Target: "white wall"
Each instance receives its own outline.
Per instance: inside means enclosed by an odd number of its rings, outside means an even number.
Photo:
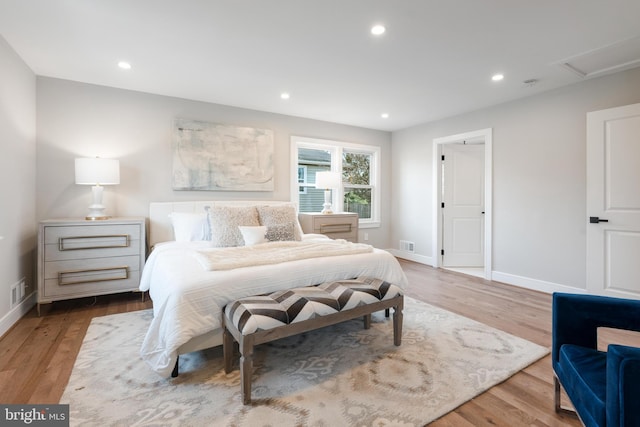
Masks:
[[[134,215],[148,216],[148,205],[152,201],[205,200],[217,199],[290,200],[290,136],[294,135],[381,146],[382,155],[382,200],[390,200],[391,133],[232,107],[42,77],[37,77],[38,102],[37,107],[37,187],[38,191],[37,214],[38,220],[56,217],[83,217],[90,202],[90,187],[74,185],[74,157],[95,156],[120,159],[121,185],[105,187],[105,204],[109,215],[129,216]],[[271,192],[211,192],[173,191],[171,184],[171,139],[173,120],[177,117],[233,125],[273,129],[275,136],[275,190]],[[382,207],[382,227],[368,230],[370,243],[375,246],[386,247],[390,230],[390,205],[385,203]]]
[[[431,257],[432,219],[432,143],[434,138],[487,128],[493,128],[493,279],[547,291],[568,287],[585,289],[586,271],[586,112],[640,102],[640,68],[582,82],[535,96],[392,133],[392,228],[390,246],[396,248],[400,239],[414,241],[417,256]]]
[[[28,287],[24,295],[28,296],[34,289],[36,241],[37,233],[35,207],[36,91],[36,79],[34,74],[0,35],[0,183],[0,234],[3,238],[0,242],[0,337],[34,303],[32,298],[10,310],[10,287],[24,277]]]

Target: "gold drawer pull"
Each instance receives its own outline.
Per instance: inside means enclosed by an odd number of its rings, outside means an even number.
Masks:
[[[129,270],[128,266],[120,266],[116,267],[112,267],[89,269],[85,269],[62,271],[58,272],[58,285],[69,285],[85,283],[90,283],[107,281],[118,280],[124,280],[129,278]],[[99,273],[113,271],[119,271],[119,270],[123,271],[121,275],[91,279],[76,280],[74,281],[71,279],[83,273]],[[65,276],[72,276],[67,278],[65,282]]]
[[[130,234],[114,234],[112,235],[79,236],[63,237],[58,238],[58,246],[60,251],[95,249],[113,248],[130,247]],[[109,242],[105,242],[104,244],[98,244],[91,246],[65,247],[65,241],[71,244],[73,240],[98,239],[103,239],[116,238],[123,239],[122,244],[117,244]]]
[[[350,223],[345,223],[343,224],[321,224],[320,227],[320,232],[323,233],[334,233],[347,232],[351,232],[352,228],[352,224]]]

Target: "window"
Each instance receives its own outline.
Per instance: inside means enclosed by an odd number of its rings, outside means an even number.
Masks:
[[[359,218],[368,219],[372,218],[371,210],[372,204],[372,194],[374,186],[371,183],[371,165],[372,155],[367,152],[355,152],[344,150],[342,157],[342,179],[344,191],[344,205],[343,207],[345,212],[354,212],[359,214]]]
[[[307,167],[305,166],[298,166],[298,183],[301,184],[306,184],[307,182]],[[307,186],[299,186],[299,193],[304,194],[308,193],[307,192]]]
[[[331,170],[339,173],[342,178],[341,188],[332,191],[332,203],[335,211],[353,212],[358,213],[361,227],[370,227],[379,226],[379,171],[380,147],[300,137],[291,137],[293,162],[298,172],[298,180],[292,184],[292,194],[297,194],[300,212],[321,212],[324,201],[324,189],[315,189],[315,176],[317,172]]]

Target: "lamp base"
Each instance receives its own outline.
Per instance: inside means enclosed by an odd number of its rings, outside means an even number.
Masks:
[[[319,213],[324,214],[333,214],[333,212],[331,208],[331,207],[330,203],[328,207],[327,206],[325,203],[323,210]]]
[[[109,216],[87,216],[86,215],[85,220],[92,220],[90,221],[99,220],[106,220],[112,218]]]
[[[323,210],[320,212],[323,214],[331,214],[333,213],[332,209],[331,196],[331,190],[329,189],[325,189],[324,195],[324,199]]]
[[[102,203],[103,186],[98,185],[92,186],[92,191],[93,203],[88,207],[89,211],[84,220],[105,220],[111,218],[105,212],[105,207]]]

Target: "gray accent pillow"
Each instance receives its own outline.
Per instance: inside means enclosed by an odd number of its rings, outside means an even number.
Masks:
[[[287,223],[285,224],[273,225],[266,227],[266,232],[265,236],[268,241],[295,241],[294,225],[291,223]]]
[[[261,225],[267,226],[267,228],[283,226],[283,225],[287,224],[291,226],[293,230],[293,239],[298,241],[302,239],[302,231],[298,221],[296,209],[294,205],[283,205],[279,206],[257,206],[260,224]]]
[[[243,246],[244,240],[239,228],[239,226],[260,226],[257,209],[253,206],[247,207],[234,207],[212,206],[209,212],[209,216],[211,235],[211,246],[216,247]]]

